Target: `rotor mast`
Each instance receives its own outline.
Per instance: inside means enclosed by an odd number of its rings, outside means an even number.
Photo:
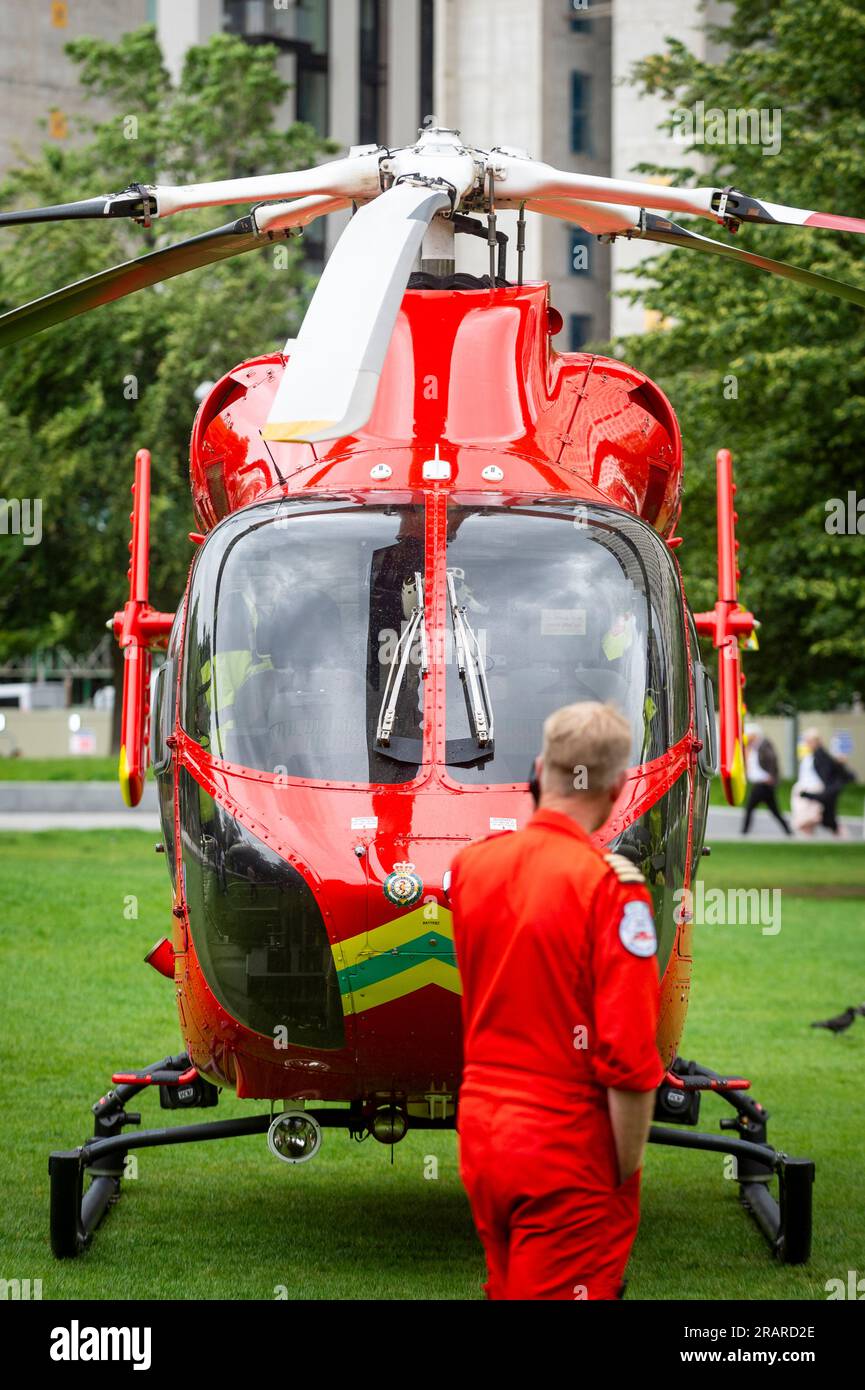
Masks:
[[[452,215],[439,213],[433,219],[423,239],[420,255],[419,268],[422,272],[439,277],[450,276],[455,273],[455,229]]]

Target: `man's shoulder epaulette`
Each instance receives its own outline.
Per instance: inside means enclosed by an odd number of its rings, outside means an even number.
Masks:
[[[613,871],[621,882],[626,883],[645,884],[645,878],[638,866],[627,856],[613,852],[606,852],[603,856],[604,860]]]

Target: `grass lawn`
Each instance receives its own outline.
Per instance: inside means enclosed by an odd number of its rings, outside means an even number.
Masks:
[[[87,756],[60,758],[0,758],[0,781],[113,781],[117,779],[118,758],[112,755],[107,757]]]
[[[326,1133],[321,1155],[294,1171],[270,1158],[263,1136],[139,1153],[139,1175],[99,1230],[91,1249],[78,1261],[54,1262],[47,1238],[47,1153],[80,1143],[88,1132],[88,1106],[105,1090],[111,1070],[147,1063],[180,1047],[172,987],[140,960],[165,929],[169,900],[164,860],[152,852],[152,834],[125,831],[6,833],[0,839],[4,907],[2,931],[4,1126],[0,1275],[42,1279],[44,1298],[270,1299],[282,1284],[291,1298],[479,1299],[484,1266],[458,1179],[453,1135],[415,1135],[390,1153],[370,1139],[359,1146],[337,1131]],[[643,1222],[629,1272],[629,1298],[823,1299],[825,1280],[865,1269],[865,1198],[861,1166],[865,1143],[865,1018],[837,1037],[808,1025],[865,998],[865,848],[850,846],[720,845],[704,863],[707,885],[782,887],[782,929],[772,937],[751,926],[695,928],[695,985],[682,1052],[721,1071],[745,1073],[771,1114],[769,1138],[789,1152],[817,1159],[814,1254],[807,1268],[787,1268],[772,1261],[753,1222],[740,1208],[719,1155],[650,1150],[645,1170]],[[181,1120],[259,1112],[262,1103],[228,1099],[215,1111],[182,1114]],[[145,1125],[178,1122],[146,1093],[140,1099]],[[728,1106],[708,1096],[700,1125],[713,1131]],[[440,1160],[438,1181],[424,1179],[424,1159],[432,1153]],[[138,898],[138,920],[123,916],[130,894]],[[841,884],[847,897],[815,896]]]

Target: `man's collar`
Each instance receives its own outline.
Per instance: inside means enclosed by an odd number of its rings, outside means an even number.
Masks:
[[[540,807],[534,811],[525,828],[536,826],[553,828],[568,833],[585,842],[590,842],[590,834],[575,820],[565,813],[551,808]]]

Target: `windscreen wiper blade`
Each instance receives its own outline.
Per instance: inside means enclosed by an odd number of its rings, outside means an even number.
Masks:
[[[480,748],[492,746],[494,728],[494,718],[486,675],[484,658],[476,635],[466,616],[465,606],[459,604],[456,593],[454,569],[447,569],[448,592],[453,626],[456,658],[459,675],[464,685],[468,714],[473,735]]]
[[[424,601],[423,578],[420,572],[415,572],[416,600],[407,625],[398,639],[390,667],[379,713],[376,731],[376,744],[387,748],[391,741],[393,727],[396,717],[398,700],[405,677],[415,636],[420,630],[421,646],[421,675],[425,677],[429,668],[428,653],[424,620]]]

